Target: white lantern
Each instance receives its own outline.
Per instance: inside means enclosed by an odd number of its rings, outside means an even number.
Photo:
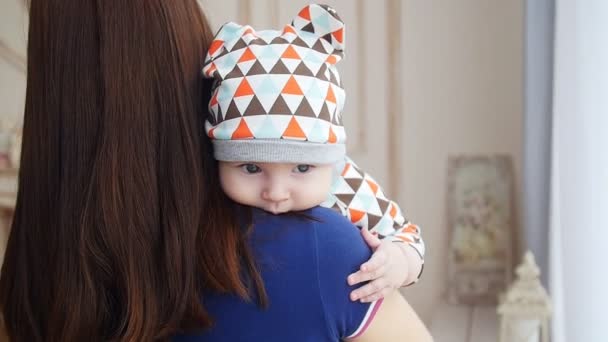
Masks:
[[[549,321],[551,314],[551,309],[550,298],[540,282],[539,278],[540,272],[538,267],[535,262],[533,254],[529,251],[525,255],[522,263],[516,269],[517,277],[503,296],[501,296],[500,303],[497,310],[500,317],[500,342],[549,342]]]

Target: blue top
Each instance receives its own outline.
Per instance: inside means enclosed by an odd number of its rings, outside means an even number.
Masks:
[[[337,341],[360,332],[373,316],[378,303],[366,304],[350,301],[349,294],[355,288],[347,284],[347,276],[358,269],[361,264],[370,258],[371,253],[357,229],[345,218],[331,209],[317,207],[304,212],[320,221],[290,216],[277,216],[255,209],[253,216],[254,227],[251,235],[250,244],[263,279],[269,300],[269,306],[265,309],[232,295],[205,294],[204,304],[216,322],[211,329],[200,334],[174,336],[173,341],[264,341],[300,341],[304,342]]]

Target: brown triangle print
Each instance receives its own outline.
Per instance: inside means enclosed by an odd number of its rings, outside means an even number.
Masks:
[[[330,78],[329,81],[335,85],[339,87],[340,87],[340,85],[338,79],[336,77],[334,71],[333,73],[331,69],[329,71]]]
[[[381,219],[381,217],[368,213],[368,228],[371,228],[376,226]]]
[[[329,111],[326,103],[324,103],[322,107],[318,117],[323,120],[328,121],[326,122],[331,122],[331,119]]]
[[[336,194],[336,197],[342,202],[348,206],[351,202],[354,197],[354,194]]]
[[[220,122],[224,121],[222,109],[221,105],[218,105],[217,110],[217,120],[214,120],[217,122],[211,122],[215,125],[219,124]]]
[[[259,38],[255,38],[249,42],[249,45],[268,45],[263,39]]]
[[[305,64],[304,62],[301,62],[296,69],[295,69],[293,74],[298,75],[300,75],[314,77],[314,74],[308,68]]]
[[[240,118],[242,116],[233,99],[232,101],[231,101],[225,116],[224,120],[228,120],[236,118]]]
[[[225,79],[230,79],[244,76],[240,69],[236,64],[235,66],[225,77]]]
[[[327,67],[325,63],[323,65],[322,63],[317,73],[317,75],[315,75],[315,77],[320,79],[328,81],[327,77],[326,76],[325,72],[327,69]]]
[[[378,198],[377,201],[382,213],[386,213],[386,212],[389,207],[390,202],[382,199]]]
[[[270,44],[289,44],[289,42],[283,38],[281,37],[277,37],[273,39]]]
[[[322,38],[324,39],[331,44],[333,44],[333,39],[334,41],[333,35],[332,37],[331,33],[329,33],[325,35]]]
[[[312,47],[312,49],[318,52],[325,54],[327,54],[327,52],[320,39],[316,41],[316,42]]]
[[[247,76],[263,74],[267,74],[265,70],[259,61],[256,60],[252,66],[247,73],[246,77]]]
[[[349,179],[345,179],[345,180],[350,187],[356,192],[358,191],[363,181],[362,179],[356,178],[347,178]]]
[[[301,37],[296,37],[291,43],[291,44],[302,47],[309,48],[310,48],[307,43],[300,38]]]
[[[282,96],[278,96],[277,100],[275,102],[271,108],[269,112],[269,114],[292,114],[290,110]]]
[[[267,114],[260,102],[257,98],[258,97],[254,96],[251,101],[244,113],[245,116],[259,115],[263,115]]]
[[[297,115],[300,116],[311,117],[315,118],[317,117],[314,111],[307,100],[305,96],[301,102],[296,111]]]
[[[236,51],[243,48],[247,47],[247,45],[245,41],[242,40],[244,39],[239,39],[236,44],[232,47],[231,52],[234,51]]]
[[[291,74],[291,73],[280,59],[279,59],[273,68],[271,69],[270,74]]]
[[[314,26],[311,21],[310,23],[305,26],[300,30],[303,31],[307,31],[305,32],[315,33],[314,28]]]

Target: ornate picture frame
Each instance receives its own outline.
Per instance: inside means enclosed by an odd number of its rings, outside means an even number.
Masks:
[[[515,211],[515,194],[514,175],[512,157],[505,155],[493,156],[451,156],[448,162],[448,183],[447,202],[449,239],[448,246],[448,283],[447,298],[449,303],[474,305],[483,304],[493,305],[497,303],[499,294],[506,289],[512,278],[513,256],[514,248],[518,233]]]

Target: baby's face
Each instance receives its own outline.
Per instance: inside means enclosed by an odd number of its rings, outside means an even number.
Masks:
[[[219,168],[220,178],[222,187],[227,196],[238,203],[259,208],[275,214],[309,209],[322,203],[327,197],[331,187],[334,165],[318,165],[274,163],[224,162],[219,162]]]

